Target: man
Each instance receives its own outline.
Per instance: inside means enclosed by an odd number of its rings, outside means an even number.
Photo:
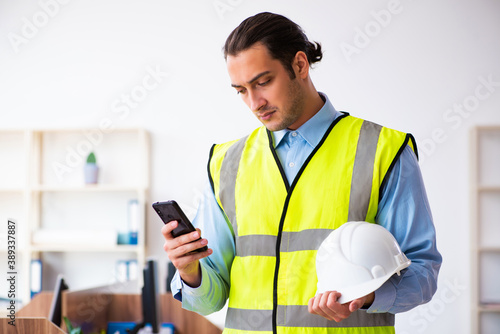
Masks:
[[[435,291],[441,257],[436,248],[435,231],[416,157],[416,146],[411,135],[392,130],[336,111],[325,94],[317,92],[309,75],[310,66],[323,58],[320,45],[309,41],[299,26],[285,17],[270,13],[260,13],[243,21],[228,37],[224,49],[231,84],[263,125],[245,138],[212,147],[208,166],[210,185],[199,208],[194,224],[203,227],[204,238],[200,239],[201,230],[173,239],[170,233],[178,222],[171,222],[163,227],[162,232],[166,240],[164,248],[177,270],[172,286],[173,295],[181,301],[184,308],[205,314],[221,309],[229,297],[225,333],[271,332],[302,333],[387,333],[394,332],[394,314],[405,311],[430,300]],[[337,302],[342,291],[331,291],[315,296],[317,280],[315,268],[315,255],[320,243],[334,229],[353,219],[381,224],[393,234],[412,264],[401,275],[393,277],[373,293],[342,305]],[[204,252],[190,253],[209,243],[211,248]]]

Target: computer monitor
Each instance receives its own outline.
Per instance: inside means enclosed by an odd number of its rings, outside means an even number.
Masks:
[[[65,282],[63,275],[59,274],[56,281],[54,292],[50,308],[49,315],[49,320],[59,327],[61,326],[62,322],[62,292],[68,289],[68,285]]]
[[[144,285],[142,289],[142,312],[143,318],[141,322],[137,323],[133,330],[129,334],[137,334],[139,330],[147,324],[151,325],[153,333],[159,333],[161,319],[160,318],[160,298],[158,286],[158,275],[157,262],[154,260],[148,260],[143,271],[144,281]]]
[[[168,292],[172,292],[171,289],[171,282],[175,274],[176,270],[176,269],[172,262],[168,262],[167,267],[167,272],[166,287],[166,291]]]

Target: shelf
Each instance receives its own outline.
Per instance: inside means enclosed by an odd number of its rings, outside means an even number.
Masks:
[[[478,186],[477,190],[480,192],[500,192],[500,186],[490,185],[491,186],[480,185],[482,186]]]
[[[481,132],[488,131],[497,132],[495,131],[500,131],[500,125],[478,125],[477,127],[476,125],[476,130],[480,131]]]
[[[69,245],[33,245],[31,250],[35,252],[85,252],[89,253],[96,252],[101,252],[132,253],[130,252],[137,253],[140,251],[140,247],[137,245],[127,245],[101,246],[76,245],[67,244]]]
[[[120,253],[139,253],[141,250],[140,246],[136,245],[129,245],[99,246],[77,245],[32,245],[29,251],[25,246],[21,246],[17,247],[16,252],[18,254],[24,254],[30,251],[35,252],[85,252],[90,253],[97,252]],[[8,252],[3,246],[0,250],[0,254],[4,254]]]
[[[470,222],[471,252],[471,332],[480,334],[491,333],[497,333],[500,325],[500,287],[497,282],[500,274],[500,244],[498,238],[500,230],[500,126],[476,126],[471,130],[470,145],[470,184],[471,218]]]
[[[497,313],[495,312],[500,312],[500,303],[496,304],[480,304],[479,309],[480,312],[492,312]]]
[[[34,187],[34,191],[53,192],[121,192],[128,191],[132,192],[139,191],[143,191],[147,188],[145,186],[129,185],[109,185],[98,184],[94,185],[68,186],[46,185],[39,185]]]
[[[500,252],[500,247],[480,247],[479,246],[478,251],[482,253],[490,252],[494,253],[496,252]]]
[[[4,187],[0,188],[0,193],[10,193],[14,192],[21,193],[25,191],[25,187],[9,187],[3,188]]]
[[[106,275],[113,275],[117,259],[136,260],[139,273],[145,261],[146,211],[150,179],[150,140],[146,129],[129,127],[112,129],[92,128],[36,129],[0,130],[0,160],[6,162],[0,165],[0,220],[15,219],[19,222],[16,234],[19,273],[19,298],[25,302],[30,300],[30,273],[31,259],[43,260],[42,288],[49,289],[58,273],[64,274],[76,289],[89,283],[89,279],[94,280],[93,284],[104,284],[107,280]],[[137,200],[137,220],[138,245],[116,245],[117,235],[123,233],[129,225],[130,200]],[[90,151],[95,152],[99,169],[99,184],[84,184],[84,164]],[[69,238],[50,236],[36,240],[34,233],[43,229],[61,231],[69,230],[72,234]],[[0,231],[0,255],[5,263],[7,248]],[[102,275],[87,277],[87,270],[101,271]],[[7,291],[7,281],[0,281],[0,291]],[[104,240],[105,231],[112,231],[115,235]],[[90,237],[79,231],[96,231]],[[137,284],[142,284],[141,276]]]
[[[72,134],[76,133],[80,134],[91,133],[101,133],[104,135],[116,133],[130,133],[137,134],[145,131],[145,130],[132,127],[117,127],[105,130],[101,129],[93,128],[49,128],[41,130],[35,130],[35,132],[40,133],[67,133]],[[16,132],[22,131],[24,130],[16,130]]]

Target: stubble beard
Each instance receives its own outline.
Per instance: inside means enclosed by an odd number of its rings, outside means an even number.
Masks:
[[[290,81],[287,93],[287,99],[289,102],[289,104],[285,105],[282,110],[276,110],[281,118],[277,124],[265,124],[268,130],[273,131],[277,131],[289,128],[293,124],[298,120],[303,113],[305,105],[304,98],[304,94],[296,78]]]

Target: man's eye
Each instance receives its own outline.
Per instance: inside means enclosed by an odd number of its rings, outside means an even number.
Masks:
[[[246,91],[243,89],[239,90],[236,91],[238,95],[240,94],[244,94]]]
[[[270,79],[263,82],[258,83],[259,86],[263,86],[267,85],[270,81],[270,80]]]

